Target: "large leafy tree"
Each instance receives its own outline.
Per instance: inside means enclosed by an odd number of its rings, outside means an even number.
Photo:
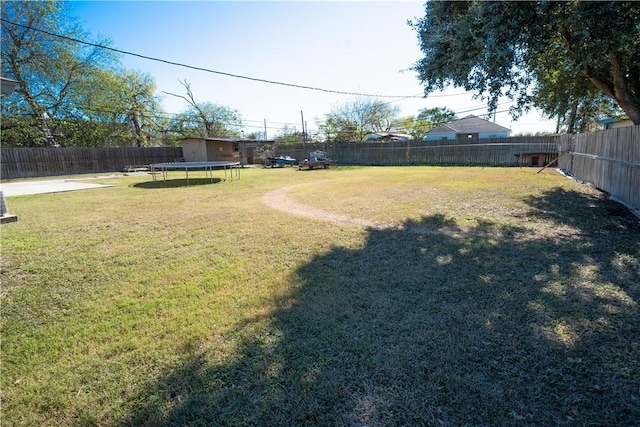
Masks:
[[[371,133],[388,131],[393,127],[399,113],[399,107],[388,104],[375,99],[359,97],[341,104],[334,106],[329,113],[325,115],[324,119],[316,120],[318,124],[320,132],[324,134],[327,140],[331,141],[350,142],[355,142],[360,141],[366,136]]]
[[[143,146],[148,144],[150,134],[154,128],[156,114],[159,110],[159,104],[157,100],[154,96],[155,88],[155,84],[150,75],[138,72],[128,71],[119,75],[121,82],[121,89],[119,93],[120,111],[125,112],[126,118],[126,123],[130,125],[137,146]]]
[[[56,34],[68,37],[81,38],[85,36],[80,27],[69,21],[63,16],[63,3],[58,1],[30,1],[18,0],[2,3],[2,75],[14,79],[19,82],[12,111],[30,118],[39,130],[36,145],[56,145],[52,124],[57,120],[71,116],[77,112],[79,106],[74,104],[73,99],[81,96],[76,92],[81,89],[83,81],[111,62],[113,58],[107,50],[91,47],[86,47],[52,35]]]
[[[82,122],[84,126],[100,128],[104,130],[113,129],[119,129],[120,133],[111,135],[112,143],[117,142],[122,145],[130,141],[137,146],[144,146],[148,144],[152,132],[156,131],[156,118],[158,114],[159,104],[154,95],[155,85],[152,78],[147,74],[135,71],[101,69],[95,71],[78,82],[78,88],[71,98],[71,103],[75,108],[67,114]],[[91,141],[98,141],[97,144],[86,143],[85,145],[110,145],[109,141],[99,137]]]
[[[533,105],[540,107],[549,115],[566,114],[576,105],[594,97],[594,91],[609,97],[622,109],[635,124],[640,124],[640,2],[606,2],[570,1],[565,2],[429,1],[425,6],[425,17],[410,23],[417,32],[424,57],[413,66],[427,94],[450,84],[478,92],[487,100],[490,110],[495,111],[499,97],[506,96],[517,101],[514,115]],[[559,100],[563,97],[569,100],[565,106]]]
[[[36,145],[97,146],[120,145],[131,143],[142,146],[147,143],[158,107],[153,79],[148,75],[138,72],[119,69],[119,58],[110,51],[71,40],[88,38],[80,26],[65,16],[63,2],[51,0],[43,1],[19,1],[3,2],[2,15],[2,74],[20,82],[15,95],[3,102],[3,141],[9,145]],[[93,44],[109,45],[104,39]]]
[[[539,54],[531,63],[531,69],[540,83],[534,88],[532,97],[534,104],[538,107],[550,118],[557,118],[558,125],[556,130],[571,133],[591,131],[596,130],[597,120],[624,115],[616,102],[601,91],[577,70],[572,73],[568,72],[564,55],[559,49],[548,49]]]

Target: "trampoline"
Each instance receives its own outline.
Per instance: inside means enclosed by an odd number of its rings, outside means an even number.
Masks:
[[[162,173],[163,182],[166,182],[168,171],[185,171],[187,185],[189,185],[189,171],[200,171],[204,170],[207,177],[209,177],[213,184],[213,170],[224,170],[224,177],[227,178],[227,170],[229,170],[231,179],[232,181],[234,178],[234,172],[237,179],[240,179],[240,162],[216,161],[209,161],[207,162],[180,162],[158,163],[149,165],[154,183],[157,179],[156,176],[158,173]]]

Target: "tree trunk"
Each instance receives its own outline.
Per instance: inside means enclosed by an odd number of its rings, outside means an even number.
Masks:
[[[587,69],[584,73],[589,80],[593,82],[597,87],[607,95],[616,101],[632,122],[636,125],[640,125],[640,99],[635,99],[634,95],[628,88],[625,75],[620,65],[619,60],[615,52],[609,51],[609,58],[611,65],[611,74],[610,79],[596,73],[591,69]],[[636,97],[640,97],[640,94],[635,94]],[[631,81],[635,76],[631,76]]]
[[[38,111],[36,121],[41,131],[47,146],[51,148],[56,147],[55,139],[52,133],[46,118],[43,116],[45,115],[44,111]]]
[[[33,97],[28,82],[23,77],[19,70],[16,73],[14,70],[14,75],[19,84],[17,91],[24,99],[31,109],[35,118],[35,122],[41,131],[47,146],[51,147],[55,147],[56,143],[46,118],[45,117],[47,112],[45,108],[40,105],[34,96]]]
[[[139,147],[143,147],[145,144],[145,138],[142,131],[137,115],[134,111],[131,115],[131,120],[134,127],[135,132],[136,146]]]
[[[574,100],[572,103],[571,108],[567,121],[567,133],[571,134],[575,133],[575,125],[578,107],[578,101]]]

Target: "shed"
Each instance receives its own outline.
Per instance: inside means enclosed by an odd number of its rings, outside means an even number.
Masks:
[[[225,138],[195,137],[182,138],[182,145],[183,157],[186,162],[232,161],[240,162],[243,165],[247,163],[246,147],[243,139]]]
[[[427,132],[423,139],[427,141],[466,139],[485,139],[504,138],[509,137],[511,131],[510,129],[473,115],[469,115],[461,119],[454,120],[448,123],[436,127]]]

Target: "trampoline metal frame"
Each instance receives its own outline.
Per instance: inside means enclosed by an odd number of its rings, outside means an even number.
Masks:
[[[154,183],[157,180],[156,175],[161,172],[164,183],[165,181],[166,183],[168,171],[173,170],[185,170],[187,185],[189,185],[189,170],[193,171],[198,170],[204,170],[206,176],[210,178],[210,179],[213,184],[213,171],[223,169],[224,171],[225,181],[227,176],[227,170],[229,170],[231,180],[234,180],[234,171],[237,179],[240,179],[240,162],[216,161],[211,161],[207,162],[178,162],[158,163],[149,165]]]

